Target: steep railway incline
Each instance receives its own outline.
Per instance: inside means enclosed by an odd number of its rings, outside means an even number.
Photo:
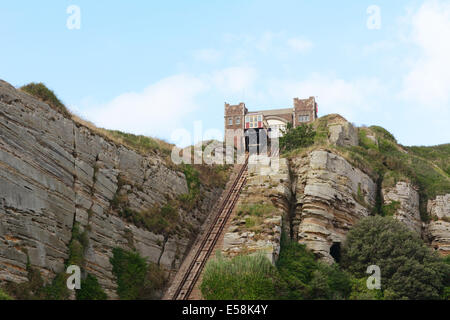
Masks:
[[[169,300],[184,300],[200,298],[198,293],[194,289],[202,273],[204,267],[215,247],[224,230],[228,220],[239,198],[242,187],[245,183],[247,177],[248,159],[248,155],[246,155],[244,164],[236,165],[234,173],[220,199],[212,210],[212,214],[210,220],[205,222],[205,228],[194,244],[192,249],[186,258],[176,275],[170,287],[162,299]]]

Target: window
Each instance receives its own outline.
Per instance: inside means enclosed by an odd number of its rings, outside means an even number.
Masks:
[[[262,116],[260,115],[258,115],[257,118],[258,121],[262,121]]]
[[[299,118],[299,122],[309,122],[309,115],[300,115]]]
[[[231,118],[229,118],[229,124],[230,126],[233,125],[233,119]]]
[[[245,122],[249,122],[250,121],[250,117],[248,116],[245,117]]]
[[[239,126],[240,122],[240,117],[236,117],[236,124],[238,124]]]

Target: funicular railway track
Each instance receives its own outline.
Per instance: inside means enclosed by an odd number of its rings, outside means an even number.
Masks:
[[[181,280],[177,285],[173,295],[171,295],[170,299],[175,300],[188,300],[202,272],[204,267],[214,248],[239,198],[240,192],[247,178],[248,156],[246,154],[245,162],[240,169],[227,193],[219,204],[218,213],[202,238],[199,247],[193,249],[196,250],[195,254]]]

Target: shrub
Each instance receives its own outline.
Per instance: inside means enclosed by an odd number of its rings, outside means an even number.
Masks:
[[[283,233],[282,239],[280,255],[276,265],[281,277],[286,284],[287,290],[284,298],[292,300],[305,299],[309,297],[310,288],[309,284],[312,280],[314,271],[318,268],[318,266],[313,253],[307,250],[305,246],[289,240]]]
[[[377,150],[378,148],[377,144],[373,141],[367,137],[367,131],[369,131],[365,128],[359,128],[358,131],[359,141],[359,145],[366,149],[373,149]]]
[[[57,274],[55,278],[53,279],[51,283],[43,288],[43,298],[47,300],[65,300],[69,299],[70,293],[66,283],[68,276],[66,273],[62,272],[62,273]]]
[[[83,268],[84,262],[84,255],[85,251],[88,247],[89,241],[87,230],[81,232],[79,223],[75,222],[72,229],[72,236],[71,240],[69,244],[69,258],[66,263],[66,267],[70,265],[76,265]]]
[[[450,267],[444,263],[440,258],[425,245],[418,235],[408,229],[399,222],[389,217],[374,216],[362,220],[350,230],[342,248],[342,258],[341,263],[345,270],[349,271],[359,278],[366,277],[365,271],[369,265],[379,265],[381,272],[382,290],[388,293],[387,297],[391,299],[437,299],[443,294],[446,275],[450,274]]]
[[[275,299],[278,297],[281,283],[277,270],[265,256],[261,254],[251,256],[249,255],[240,255],[230,259],[225,258],[220,255],[209,261],[206,265],[201,286],[201,291],[204,298],[208,300],[264,300]]]
[[[200,194],[200,185],[199,172],[192,165],[186,164],[182,164],[182,170],[185,176],[188,188],[188,193],[180,196],[179,199],[181,201],[181,205],[184,209],[189,210],[193,209],[194,205],[196,204]]]
[[[0,288],[0,300],[12,300],[12,298]]]
[[[56,96],[53,91],[49,89],[42,83],[34,83],[34,82],[21,87],[20,90],[21,90],[48,104],[51,108],[61,113],[66,117],[71,118],[71,114],[66,107]]]
[[[167,281],[167,279],[163,270],[155,264],[149,262],[148,266],[145,279],[142,287],[139,293],[139,299],[151,300],[158,299],[162,293],[162,289],[163,289]]]
[[[113,248],[113,256],[110,260],[113,267],[113,272],[117,279],[117,293],[121,299],[125,300],[148,299],[154,296],[158,290],[162,289],[166,281],[163,273],[158,266],[152,264],[148,265],[145,259],[136,252],[127,251],[120,248]]]
[[[104,300],[108,299],[106,294],[103,290],[98,282],[98,279],[94,276],[90,274],[88,274],[86,278],[81,280],[81,288],[80,290],[76,290],[76,296],[77,300]]]
[[[349,298],[351,300],[377,300],[382,299],[383,296],[381,291],[379,290],[369,290],[367,287],[367,278],[356,278],[352,277],[351,280],[351,292]]]
[[[400,202],[398,201],[392,201],[388,204],[386,204],[382,205],[381,210],[382,215],[385,216],[393,216],[397,211],[400,207]]]
[[[283,135],[280,139],[279,144],[280,142],[280,147],[283,152],[288,152],[301,147],[307,147],[314,144],[314,138],[316,133],[311,125],[301,125],[295,128],[293,128],[292,124],[288,123],[286,130]]]
[[[113,248],[113,256],[110,260],[113,267],[113,272],[117,279],[117,293],[121,299],[128,300],[133,300],[138,298],[141,287],[145,279],[147,265],[145,259],[140,256],[137,252],[129,252],[119,248]]]
[[[339,300],[348,298],[352,290],[352,287],[350,275],[344,271],[340,270],[339,265],[335,264],[331,266],[319,262],[317,270],[314,271],[312,281],[311,279],[309,297],[312,299],[316,299]]]

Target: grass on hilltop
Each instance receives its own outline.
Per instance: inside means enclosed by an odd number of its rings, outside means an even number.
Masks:
[[[123,145],[141,154],[146,154],[153,151],[158,151],[166,156],[170,155],[173,145],[170,144],[162,140],[141,135],[136,135],[114,130],[109,130],[97,127],[92,123],[83,119],[72,113],[56,95],[53,91],[48,88],[45,84],[32,82],[19,88],[22,91],[32,96],[49,105],[51,108],[60,113],[65,117],[72,120],[78,124],[87,128],[111,142],[119,145]]]
[[[316,132],[313,145],[301,143],[283,155],[289,157],[302,156],[316,149],[325,149],[336,153],[344,157],[352,164],[367,174],[384,188],[392,187],[399,181],[409,182],[418,187],[421,217],[424,222],[429,220],[426,208],[428,199],[433,199],[438,195],[450,193],[450,144],[426,147],[407,147],[400,145],[390,132],[379,126],[363,127],[357,128],[359,139],[359,145],[345,147],[331,145],[328,141],[328,124],[343,117],[336,115],[327,115],[316,120],[312,125]],[[381,212],[381,202],[376,209]]]

